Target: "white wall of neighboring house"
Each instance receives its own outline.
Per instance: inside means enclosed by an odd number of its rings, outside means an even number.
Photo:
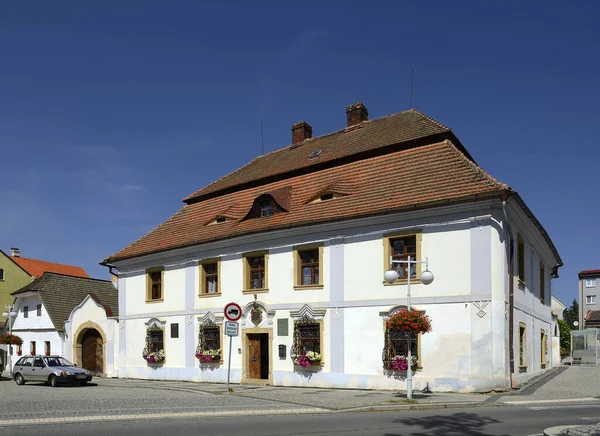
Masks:
[[[243,294],[242,253],[268,249],[268,293],[257,293],[257,300],[264,314],[260,327],[272,332],[271,357],[273,384],[403,389],[404,383],[382,369],[382,353],[384,346],[384,316],[394,308],[406,304],[406,285],[384,286],[383,238],[388,232],[416,229],[422,232],[421,256],[426,257],[436,280],[429,286],[415,283],[411,288],[412,306],[427,313],[432,318],[433,332],[421,336],[421,369],[414,376],[414,389],[424,388],[427,382],[436,391],[480,391],[509,388],[508,339],[508,269],[502,211],[497,204],[464,206],[442,214],[432,211],[404,214],[402,218],[390,216],[250,236],[119,262],[119,340],[117,361],[120,377],[197,380],[220,382],[226,381],[226,365],[200,365],[193,356],[198,342],[199,323],[206,316],[222,316],[223,308],[231,300],[248,309],[254,300],[253,294]],[[532,278],[523,290],[515,282],[514,351],[518,360],[518,322],[527,324],[527,368],[516,374],[520,383],[542,371],[540,333],[543,328],[551,339],[550,287],[551,253],[520,211],[512,211],[514,238],[518,232],[526,239],[527,268],[532,272],[542,259],[546,266],[546,303],[539,299],[539,280],[530,272]],[[305,305],[315,310],[324,309],[322,347],[323,367],[306,372],[298,372],[289,356],[293,341],[293,321],[289,316]],[[323,289],[295,290],[293,280],[293,248],[311,242],[323,243]],[[142,356],[148,323],[154,317],[165,324],[165,365],[148,365]],[[221,296],[199,298],[199,260],[221,257]],[[231,380],[235,383],[242,379],[243,361],[248,358],[241,342],[246,330],[254,327],[246,309],[239,336],[232,339]],[[164,266],[164,302],[146,303],[146,268]],[[289,334],[279,337],[278,319],[288,319]],[[170,338],[171,323],[179,323],[179,338]],[[223,336],[223,362],[228,360],[228,339]],[[278,345],[287,345],[286,359],[278,358]]]
[[[104,344],[105,365],[104,372],[109,377],[118,377],[118,368],[114,358],[118,355],[118,341],[119,337],[116,332],[119,326],[115,317],[109,318],[104,307],[100,305],[92,298],[88,295],[79,305],[74,308],[65,324],[65,331],[66,335],[64,349],[64,357],[72,361],[77,360],[73,353],[73,345],[78,339],[78,333],[80,333],[86,328],[93,328],[99,331],[106,340]]]
[[[31,353],[31,342],[35,342],[36,346],[36,353],[42,356],[45,352],[45,342],[49,341],[51,354],[62,354],[63,350],[63,341],[61,335],[57,332],[55,327],[50,318],[42,301],[37,293],[32,293],[22,297],[16,297],[15,306],[17,313],[12,329],[13,334],[18,335],[23,340],[22,351],[23,355]],[[37,304],[41,305],[41,315],[37,316]],[[28,317],[24,318],[24,307],[28,306]]]

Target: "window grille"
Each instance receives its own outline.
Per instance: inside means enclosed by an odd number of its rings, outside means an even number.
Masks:
[[[321,354],[321,327],[320,323],[306,315],[294,322],[294,343],[291,350],[291,354],[294,356],[305,354],[310,351]]]
[[[218,325],[211,321],[207,321],[200,325],[198,340],[199,344],[196,350],[197,354],[204,353],[208,351],[221,351],[221,336],[220,329]]]
[[[408,343],[409,333],[411,336],[411,353],[413,359],[418,358],[418,334],[413,332],[405,332],[386,328],[385,335],[385,342],[382,359],[384,364],[384,368],[390,369],[392,360],[397,356],[401,356],[408,357]]]
[[[153,326],[147,329],[146,338],[146,343],[145,347],[143,351],[143,356],[147,356],[153,353],[164,352],[164,331],[161,327]],[[155,362],[160,362],[164,360],[164,356],[161,360],[157,355]]]

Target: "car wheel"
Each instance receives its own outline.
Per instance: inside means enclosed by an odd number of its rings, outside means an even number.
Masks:
[[[87,381],[81,381],[80,384],[82,386],[86,386],[87,385]]]
[[[15,381],[17,385],[24,385],[25,383],[25,381],[22,375],[23,374],[17,373],[14,378]]]
[[[49,379],[49,382],[52,387],[56,387],[58,386],[58,382],[56,377],[55,375],[51,375]]]

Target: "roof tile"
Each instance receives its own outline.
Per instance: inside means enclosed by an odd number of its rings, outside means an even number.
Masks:
[[[109,262],[250,233],[289,227],[423,207],[441,202],[447,203],[463,201],[481,196],[492,196],[511,189],[493,178],[469,159],[449,141],[436,143],[361,160],[225,194],[186,205],[168,220],[146,235],[107,259]],[[262,194],[291,186],[291,201],[289,211],[265,217],[240,220],[250,209],[255,199]],[[350,179],[353,190],[349,194],[334,199],[313,203],[309,202],[327,186],[334,186],[342,180],[345,185]],[[238,219],[217,224],[206,225],[223,212],[235,208]]]
[[[12,261],[13,261],[29,274],[34,277],[39,278],[46,272],[54,273],[87,278],[89,275],[80,267],[73,266],[39,260],[21,257],[9,256]]]

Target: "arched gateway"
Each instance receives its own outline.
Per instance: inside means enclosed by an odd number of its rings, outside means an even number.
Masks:
[[[105,368],[105,337],[104,333],[100,327],[94,323],[84,323],[78,330],[74,338],[73,354],[76,365],[80,366],[90,371],[96,376],[100,376],[106,373]]]

